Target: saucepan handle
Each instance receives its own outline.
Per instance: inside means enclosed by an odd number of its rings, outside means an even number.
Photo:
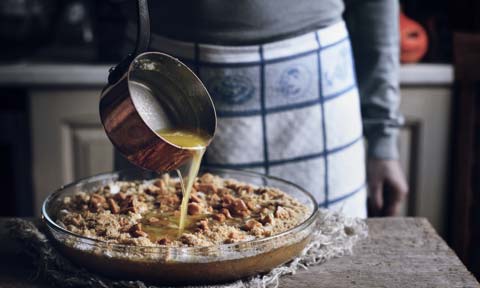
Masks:
[[[137,0],[137,10],[138,20],[137,31],[136,46],[134,52],[130,53],[116,66],[111,68],[109,72],[108,82],[111,86],[116,83],[128,69],[130,64],[136,56],[142,53],[147,51],[149,45],[150,39],[150,22],[148,4],[148,0]]]

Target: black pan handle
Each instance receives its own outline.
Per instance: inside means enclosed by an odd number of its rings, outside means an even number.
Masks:
[[[130,53],[116,66],[111,68],[109,72],[108,83],[111,85],[117,82],[127,70],[134,58],[138,55],[144,52],[148,49],[150,41],[150,22],[148,4],[148,0],[137,0],[138,6],[137,14],[138,18],[136,46],[134,52]]]
[[[149,15],[148,0],[138,0],[138,16],[137,35],[137,39],[135,51],[135,55],[138,55],[144,52],[146,52],[149,46],[150,38],[150,20]]]

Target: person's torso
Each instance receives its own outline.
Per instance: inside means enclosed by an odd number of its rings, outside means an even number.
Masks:
[[[241,45],[258,44],[288,38],[331,25],[341,20],[344,9],[343,0],[237,0],[233,1],[217,0],[198,0],[194,1],[178,0],[164,0],[160,1],[149,1],[152,33],[183,41],[229,45]],[[136,22],[135,1],[131,1],[126,6],[131,22]]]

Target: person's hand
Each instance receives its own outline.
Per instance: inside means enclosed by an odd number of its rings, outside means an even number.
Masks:
[[[368,159],[367,166],[367,182],[369,190],[368,209],[369,217],[388,216],[393,216],[398,215],[402,200],[405,199],[408,192],[408,185],[403,172],[398,161],[392,160]]]

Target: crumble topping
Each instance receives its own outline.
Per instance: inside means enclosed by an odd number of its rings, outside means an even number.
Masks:
[[[79,192],[74,195],[63,198],[57,217],[57,224],[74,233],[81,235],[114,243],[142,246],[207,246],[245,241],[271,236],[295,227],[308,217],[309,209],[292,197],[275,188],[259,187],[206,173],[196,179],[188,206],[188,216],[185,231],[179,236],[178,223],[180,204],[182,199],[181,184],[178,179],[170,178],[168,173],[153,181],[117,181],[101,187],[94,191]]]

